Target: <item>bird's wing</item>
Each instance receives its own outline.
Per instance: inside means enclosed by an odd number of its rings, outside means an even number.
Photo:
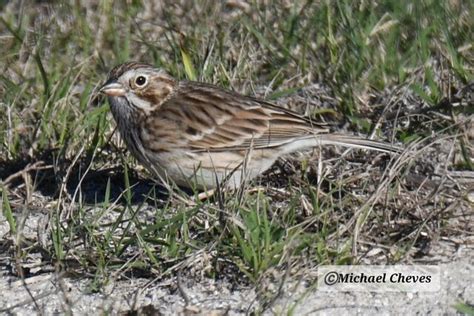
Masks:
[[[310,120],[291,111],[281,108],[269,103],[221,89],[217,87],[205,84],[193,82],[181,82],[178,89],[159,109],[161,117],[176,122],[180,131],[187,140],[187,145],[195,151],[207,151],[240,150],[247,149],[251,146],[256,149],[274,147],[286,144],[301,137],[314,134],[326,133],[330,130],[326,126],[313,124]]]

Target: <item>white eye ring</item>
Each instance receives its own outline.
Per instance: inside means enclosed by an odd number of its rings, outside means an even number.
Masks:
[[[135,83],[138,87],[142,87],[146,85],[147,83],[147,79],[146,77],[142,75],[138,75],[135,79]]]

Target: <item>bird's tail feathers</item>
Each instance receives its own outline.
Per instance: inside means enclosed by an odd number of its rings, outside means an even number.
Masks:
[[[321,134],[316,136],[316,139],[319,145],[337,145],[355,148],[359,148],[379,151],[389,153],[400,153],[404,150],[402,148],[388,143],[367,139],[362,138],[355,136],[339,134]]]

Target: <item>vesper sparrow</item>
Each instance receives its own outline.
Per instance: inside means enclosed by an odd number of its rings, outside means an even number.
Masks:
[[[314,122],[310,119],[262,100],[243,95],[220,88],[214,85],[189,81],[178,81],[162,70],[145,63],[129,62],[117,66],[110,71],[107,81],[100,91],[108,96],[112,113],[122,137],[133,156],[163,181],[173,180],[178,185],[203,189],[215,189],[217,181],[233,188],[238,187],[244,179],[251,179],[270,168],[278,157],[293,152],[318,146],[337,145],[370,149],[385,152],[396,152],[400,149],[390,144],[331,132],[326,125]]]

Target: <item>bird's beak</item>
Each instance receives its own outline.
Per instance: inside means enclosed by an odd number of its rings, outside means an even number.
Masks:
[[[107,82],[101,87],[100,92],[108,96],[119,97],[125,96],[126,92],[126,91],[123,85],[118,82],[114,80],[110,80]]]

